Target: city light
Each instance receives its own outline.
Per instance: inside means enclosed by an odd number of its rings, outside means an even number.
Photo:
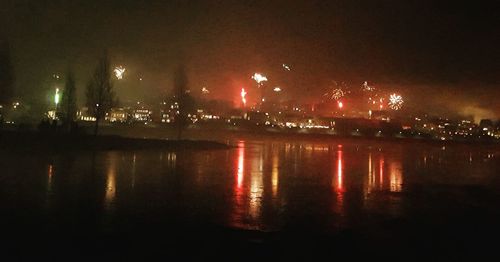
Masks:
[[[120,80],[121,79],[122,79],[126,70],[124,67],[120,66],[116,67],[115,67],[114,71],[116,78]]]

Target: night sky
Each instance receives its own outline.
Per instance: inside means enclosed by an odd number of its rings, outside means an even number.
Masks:
[[[269,79],[268,86],[283,86],[289,97],[306,101],[319,100],[331,80],[346,81],[353,88],[357,88],[366,80],[380,88],[397,91],[406,97],[407,107],[412,110],[426,109],[441,112],[475,113],[487,117],[500,117],[500,107],[497,102],[500,97],[500,24],[498,4],[493,1],[470,1],[466,4],[455,1],[252,1],[91,1],[50,1],[0,0],[0,36],[8,39],[11,45],[16,74],[17,96],[44,99],[51,84],[53,73],[64,74],[70,65],[76,73],[78,86],[81,94],[102,49],[109,49],[113,64],[127,67],[126,78],[114,84],[121,101],[138,100],[155,101],[157,97],[166,96],[172,85],[172,73],[175,66],[181,63],[186,66],[191,88],[196,95],[205,85],[210,91],[212,97],[235,101],[241,87],[252,88],[255,84],[250,77],[254,72],[263,72]],[[292,71],[283,70],[282,63],[291,65]]]

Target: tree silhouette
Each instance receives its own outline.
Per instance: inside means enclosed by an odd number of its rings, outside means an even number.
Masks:
[[[66,77],[65,85],[62,96],[60,109],[58,113],[62,121],[64,126],[68,126],[75,121],[76,114],[77,110],[76,101],[76,92],[75,79],[72,71],[68,70]]]
[[[86,105],[90,114],[96,118],[95,126],[94,131],[94,135],[97,135],[99,122],[112,107],[115,103],[115,95],[113,89],[113,85],[111,81],[111,75],[110,60],[107,52],[104,52],[103,56],[99,60],[91,79],[87,85],[86,92]]]
[[[184,66],[180,64],[177,68],[174,74],[174,99],[178,104],[178,110],[179,112],[176,116],[175,120],[177,131],[177,138],[179,141],[182,137],[182,133],[189,123],[188,114],[194,107],[194,100],[189,93],[188,85],[188,81]]]
[[[10,50],[10,46],[7,40],[0,40],[0,105],[5,105],[12,101],[11,100],[13,95],[13,87],[15,78],[14,77],[14,71],[13,66],[11,61]]]

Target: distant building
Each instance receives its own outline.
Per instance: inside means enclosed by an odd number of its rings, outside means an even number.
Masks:
[[[171,110],[167,109],[163,109],[161,110],[160,111],[160,122],[163,123],[170,123],[174,121],[175,117],[174,117],[175,115]]]
[[[490,119],[482,119],[479,124],[479,127],[484,130],[485,129],[490,130],[492,129],[494,125],[493,126],[493,121]]]
[[[88,107],[84,107],[82,108],[77,113],[77,119],[81,121],[96,121],[96,118],[89,113],[88,111]]]
[[[371,119],[378,120],[386,121],[390,121],[390,113],[388,111],[384,110],[373,110],[375,111],[371,111]]]
[[[493,136],[495,135],[493,121],[490,119],[482,119],[479,124],[479,133],[480,131],[481,135],[488,136]]]
[[[132,117],[133,121],[138,122],[147,122],[152,121],[152,117],[151,117],[153,112],[152,111],[148,109],[143,107],[143,108],[133,110]]]
[[[112,108],[110,112],[106,114],[106,115],[105,119],[110,122],[117,122],[122,123],[127,122],[129,118],[129,114],[127,110],[124,108]]]

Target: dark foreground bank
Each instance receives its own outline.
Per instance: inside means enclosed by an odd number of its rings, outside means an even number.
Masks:
[[[44,150],[53,151],[76,150],[134,150],[157,149],[175,150],[190,149],[200,149],[204,150],[211,149],[226,149],[230,147],[221,143],[210,141],[188,140],[143,139],[137,138],[130,138],[113,135],[96,136],[90,135],[79,135],[48,133],[28,132],[4,131],[0,133],[0,148],[8,150]]]
[[[322,260],[326,258],[382,258],[389,261],[412,260],[426,258],[439,258],[452,259],[468,257],[473,259],[499,257],[497,250],[497,237],[500,232],[498,212],[479,211],[469,206],[445,207],[443,201],[433,205],[440,208],[427,214],[421,213],[411,217],[381,221],[374,215],[361,218],[374,220],[366,225],[328,234],[316,231],[310,221],[305,220],[277,232],[267,232],[255,230],[245,230],[222,227],[203,219],[190,220],[175,213],[158,212],[158,218],[151,216],[145,218],[138,214],[123,216],[121,221],[113,221],[113,227],[99,230],[99,225],[94,212],[85,212],[85,203],[79,212],[72,209],[54,214],[44,219],[37,217],[26,218],[30,211],[20,215],[15,222],[10,220],[3,232],[2,257],[9,260],[14,259],[28,260],[39,259],[97,261],[137,260],[142,261],[201,259],[206,260],[210,258],[234,261],[248,261],[276,259],[284,259],[294,261]],[[5,216],[1,222],[7,222]]]

